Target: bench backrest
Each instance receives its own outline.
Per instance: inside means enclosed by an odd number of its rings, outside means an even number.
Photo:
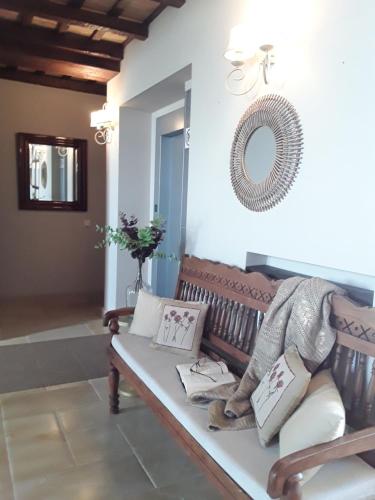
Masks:
[[[201,349],[208,354],[225,359],[232,370],[240,375],[244,372],[253,350],[256,338],[264,316],[282,280],[274,280],[259,272],[247,273],[238,268],[193,257],[186,256],[182,259],[176,294],[177,299],[187,301],[201,301],[210,305]],[[331,321],[337,332],[336,344],[327,363],[331,367],[346,408],[348,423],[355,428],[360,428],[375,424],[375,309],[361,306],[347,298],[334,295],[332,302],[332,310]]]

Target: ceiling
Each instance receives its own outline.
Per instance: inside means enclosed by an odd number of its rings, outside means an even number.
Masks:
[[[180,8],[186,0],[0,0],[0,78],[20,81],[102,95],[106,95],[106,82],[119,72],[125,46],[134,39],[146,40],[150,23],[167,7]]]

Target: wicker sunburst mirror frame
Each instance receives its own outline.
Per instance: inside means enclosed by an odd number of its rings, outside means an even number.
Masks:
[[[266,95],[255,101],[243,115],[236,129],[231,152],[231,179],[236,196],[243,205],[253,211],[260,212],[269,210],[281,201],[286,195],[294,181],[298,172],[302,156],[303,144],[303,136],[302,129],[298,115],[291,103],[281,96],[275,95]],[[269,127],[273,132],[276,145],[275,161],[269,175],[261,182],[254,182],[246,171],[245,162],[246,149],[251,136],[261,127]]]

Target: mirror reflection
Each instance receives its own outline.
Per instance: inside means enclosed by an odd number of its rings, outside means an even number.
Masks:
[[[16,133],[17,149],[18,188],[19,208],[23,210],[46,210],[87,211],[87,140],[81,139],[50,136],[40,134]]]
[[[29,145],[29,168],[30,200],[72,202],[77,200],[77,150],[72,147],[57,146],[33,143]]]
[[[266,179],[272,170],[276,157],[276,142],[274,134],[270,127],[266,126],[262,126],[255,130],[249,139],[246,145],[244,159],[244,168],[249,178],[255,183],[260,183],[266,180]]]

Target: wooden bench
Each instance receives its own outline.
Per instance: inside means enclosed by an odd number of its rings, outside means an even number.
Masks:
[[[299,473],[314,466],[358,454],[371,466],[375,468],[375,427],[370,427],[374,422],[375,378],[375,309],[360,306],[346,297],[333,296],[331,324],[337,329],[337,342],[327,363],[331,368],[347,411],[347,423],[352,427],[353,432],[333,442],[312,447],[276,461],[269,472],[267,493],[271,498],[302,499]],[[247,273],[239,269],[197,258],[185,256],[182,261],[175,298],[185,301],[200,301],[210,304],[201,351],[215,359],[223,358],[233,372],[242,375],[251,356],[263,317],[282,280],[277,281],[257,272]],[[193,459],[197,461],[226,498],[235,499],[250,498],[203,447],[161,402],[144,382],[140,379],[111,345],[109,349],[110,367],[109,380],[111,413],[116,414],[119,410],[118,386],[120,373],[128,380]],[[110,332],[116,336],[119,332],[118,316],[133,314],[133,309],[125,308],[107,312],[103,323],[109,326]]]

